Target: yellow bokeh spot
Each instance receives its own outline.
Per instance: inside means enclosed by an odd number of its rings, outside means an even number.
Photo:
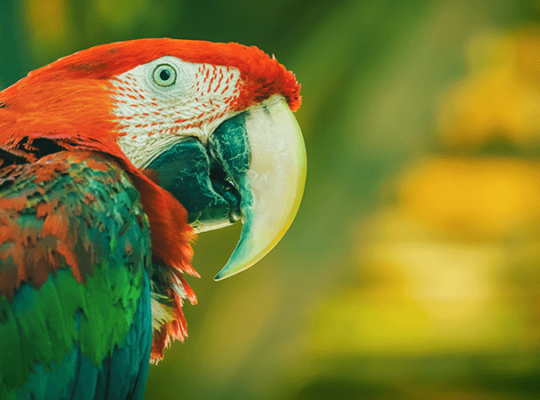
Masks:
[[[60,43],[66,38],[68,29],[67,25],[69,12],[68,5],[66,0],[50,0],[46,1],[40,0],[27,0],[26,5],[26,13],[29,28],[37,42],[43,44],[53,44]]]
[[[511,159],[491,159],[436,158],[423,161],[409,170],[400,180],[398,192],[404,208],[416,218],[449,233],[456,233],[468,237],[497,238],[508,235],[522,235],[540,227],[540,162]]]
[[[459,81],[444,95],[437,114],[437,119],[441,140],[449,146],[472,145],[480,145],[491,140],[503,138],[520,145],[540,144],[540,62],[538,58],[538,49],[540,49],[540,30],[531,28],[526,30],[507,35],[487,34],[479,36],[470,42],[468,51],[469,75]]]
[[[500,351],[515,346],[534,347],[538,341],[538,322],[530,312],[523,312],[523,301],[528,298],[528,291],[519,282],[512,287],[507,284],[513,273],[514,262],[522,258],[528,264],[540,260],[540,254],[533,245],[506,249],[497,244],[442,240],[426,237],[426,231],[400,207],[382,210],[360,226],[359,246],[355,249],[360,284],[337,294],[324,303],[313,326],[311,350],[314,354],[321,355],[402,357],[461,352],[481,352]],[[537,276],[526,268],[513,281],[528,280]]]

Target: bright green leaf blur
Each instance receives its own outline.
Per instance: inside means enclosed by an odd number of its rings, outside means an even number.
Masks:
[[[146,399],[279,399],[292,400],[353,399],[540,399],[540,2],[536,0],[311,1],[303,0],[256,1],[102,0],[28,0],[17,2],[1,0],[0,25],[0,86],[5,87],[35,68],[80,49],[107,42],[148,37],[199,39],[257,45],[295,72],[302,85],[303,105],[296,115],[305,134],[308,156],[308,179],[303,203],[293,225],[280,244],[258,266],[219,284],[211,279],[225,263],[239,238],[240,226],[201,235],[195,247],[194,265],[203,278],[190,280],[200,304],[186,307],[190,338],[166,351],[164,362],[151,368]]]

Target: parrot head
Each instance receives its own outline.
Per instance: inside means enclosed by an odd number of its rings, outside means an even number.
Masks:
[[[220,228],[240,220],[244,223],[240,240],[227,265],[216,275],[216,280],[224,279],[250,267],[267,254],[287,231],[299,207],[306,176],[306,156],[301,131],[292,113],[300,106],[299,85],[291,72],[259,49],[232,43],[226,44],[168,39],[143,39],[99,46],[73,54],[32,72],[19,82],[0,93],[0,139],[11,150],[33,148],[45,153],[58,147],[64,149],[89,149],[109,154],[121,160],[139,181],[149,177],[174,196],[187,212],[188,223],[197,232]],[[165,201],[147,201],[145,213],[160,215],[171,206]],[[171,225],[166,216],[151,226],[153,246],[159,247],[153,240],[162,225]],[[160,240],[174,242],[177,230],[174,226]],[[148,196],[143,187],[141,197]]]

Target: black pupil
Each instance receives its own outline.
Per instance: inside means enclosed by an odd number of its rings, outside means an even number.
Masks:
[[[170,79],[171,75],[171,72],[169,70],[163,69],[159,74],[159,76],[162,81],[166,81]]]

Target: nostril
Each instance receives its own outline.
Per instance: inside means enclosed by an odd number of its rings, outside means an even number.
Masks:
[[[225,171],[217,165],[213,164],[211,167],[210,172],[210,178],[212,181],[216,180],[217,181],[224,181],[228,180]]]

